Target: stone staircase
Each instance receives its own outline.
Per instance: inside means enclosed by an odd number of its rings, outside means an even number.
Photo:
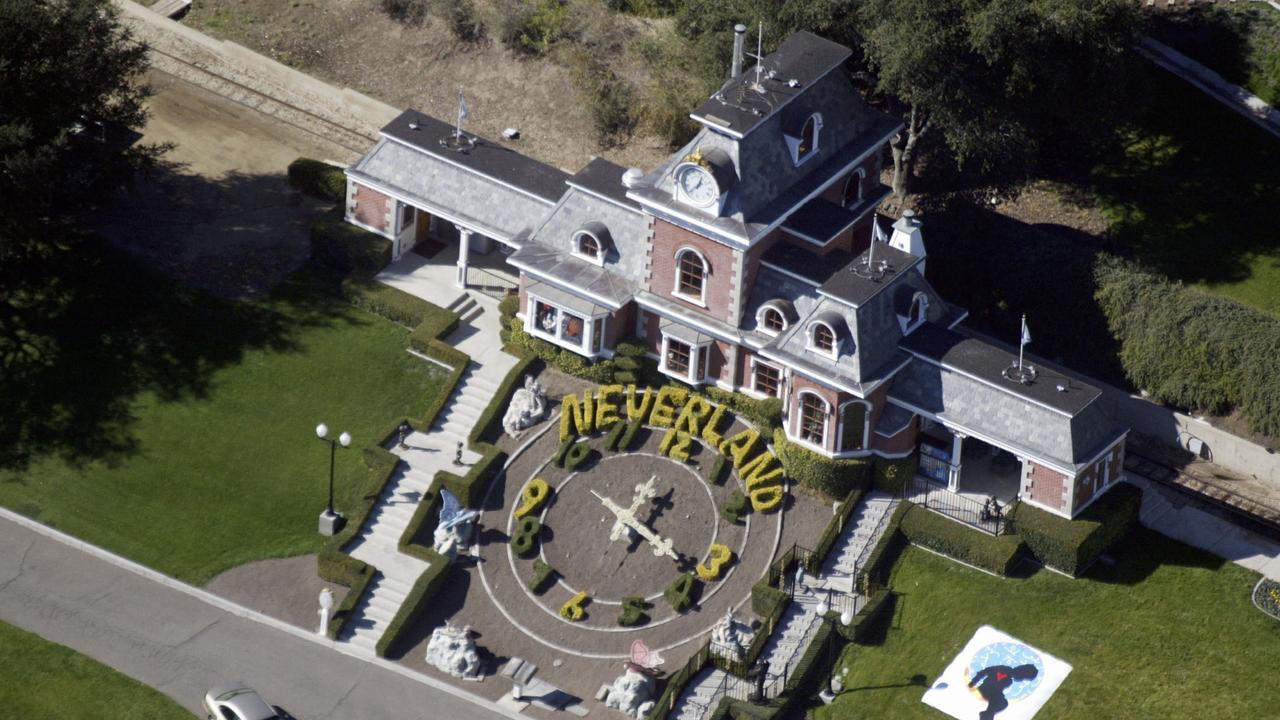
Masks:
[[[474,321],[485,312],[485,308],[477,301],[476,297],[469,293],[463,293],[445,308],[458,314],[460,318],[460,324],[468,324]]]
[[[372,652],[410,590],[427,566],[425,562],[399,552],[399,543],[422,498],[432,486],[436,473],[444,469],[461,475],[482,457],[468,447],[468,437],[517,359],[500,352],[496,331],[490,338],[478,337],[497,310],[477,302],[470,294],[462,294],[449,308],[471,319],[446,341],[483,362],[472,361],[429,430],[418,429],[405,438],[406,449],[393,444],[389,449],[402,460],[356,538],[346,548],[351,555],[376,567],[378,572],[339,640]],[[458,443],[462,443],[461,465],[456,463]],[[488,340],[493,346],[477,345]]]
[[[786,682],[823,621],[818,617],[817,608],[830,591],[834,597],[839,593],[852,594],[854,575],[880,538],[898,501],[888,494],[874,491],[865,495],[850,518],[839,540],[826,558],[820,576],[808,579],[798,588],[761,655],[768,668],[767,684]],[[713,667],[703,669],[686,688],[670,715],[675,720],[701,720],[710,715],[725,692],[726,683],[746,683],[735,678],[724,679],[725,673]]]

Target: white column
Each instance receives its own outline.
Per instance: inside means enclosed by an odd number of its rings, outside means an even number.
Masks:
[[[962,446],[965,435],[958,432],[953,432],[953,444],[950,464],[948,476],[948,490],[952,492],[958,492],[958,484],[961,472],[961,466]]]
[[[459,227],[460,244],[457,265],[457,279],[456,283],[459,288],[466,289],[467,285],[467,270],[469,254],[469,245],[472,232],[467,229]]]

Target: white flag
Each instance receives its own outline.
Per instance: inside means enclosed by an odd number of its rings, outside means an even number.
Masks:
[[[887,243],[889,240],[881,226],[880,226],[878,218],[873,218],[873,241]]]
[[[1031,334],[1030,336],[1029,329],[1023,317],[1022,325],[1021,346],[1024,346],[1032,341]]]
[[[459,91],[458,112],[458,122],[461,123],[469,118],[469,110],[463,94]]]

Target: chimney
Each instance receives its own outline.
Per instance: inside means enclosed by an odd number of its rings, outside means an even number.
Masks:
[[[903,213],[901,218],[893,224],[889,243],[892,247],[917,257],[923,258],[927,255],[923,240],[920,221],[913,210],[907,209]],[[923,275],[925,262],[920,262],[919,269]]]
[[[736,78],[741,75],[744,55],[744,41],[747,28],[744,24],[738,23],[734,28],[734,39],[731,68],[730,78]]]

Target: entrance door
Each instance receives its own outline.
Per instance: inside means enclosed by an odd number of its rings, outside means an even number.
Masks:
[[[416,242],[418,237],[416,227],[419,214],[413,206],[400,203],[397,221],[396,255],[397,259],[410,250]]]

